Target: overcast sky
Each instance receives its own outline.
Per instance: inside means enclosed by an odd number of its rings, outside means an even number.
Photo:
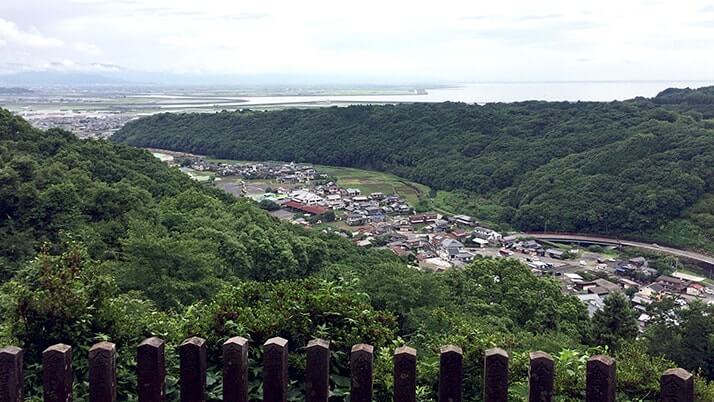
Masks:
[[[501,0],[484,1],[418,0],[403,1],[221,0],[1,0],[0,5],[0,72],[37,70],[100,71],[118,70],[212,74],[252,74],[317,75],[404,80],[483,81],[496,80],[629,80],[636,79],[689,80],[714,79],[714,4],[711,0],[523,1]]]

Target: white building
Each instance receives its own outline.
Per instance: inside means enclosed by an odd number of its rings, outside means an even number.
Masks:
[[[298,190],[290,193],[290,198],[295,201],[303,204],[310,205],[315,205],[324,202],[323,198],[316,194],[306,190]]]
[[[465,225],[472,226],[475,224],[473,218],[467,215],[454,215],[453,218],[457,223]]]
[[[485,239],[477,238],[479,237],[474,237],[472,240],[472,242],[477,244],[478,246],[482,248],[485,247],[489,245],[489,241]]]
[[[493,230],[483,227],[476,227],[473,232],[474,236],[480,238],[496,243],[503,241],[503,236],[499,233]]]

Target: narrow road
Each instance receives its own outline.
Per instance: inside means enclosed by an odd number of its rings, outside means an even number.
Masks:
[[[539,240],[543,240],[567,242],[580,242],[604,245],[626,246],[664,253],[705,263],[714,267],[714,257],[705,254],[657,245],[652,243],[646,243],[627,240],[616,239],[605,237],[588,235],[553,233],[518,233],[505,237],[504,240],[511,240],[520,237],[527,237]]]

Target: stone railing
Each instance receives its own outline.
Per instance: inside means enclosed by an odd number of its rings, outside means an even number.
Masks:
[[[139,402],[157,402],[165,400],[165,345],[163,340],[153,337],[143,341],[137,348],[137,394]],[[203,402],[206,398],[207,345],[205,339],[193,337],[184,341],[178,348],[180,359],[179,387],[181,402]],[[43,371],[42,375],[44,402],[67,402],[72,400],[72,346],[57,344],[46,349],[42,355]],[[240,336],[225,341],[222,349],[223,371],[223,401],[248,402],[248,341]],[[263,402],[286,402],[288,394],[288,340],[281,338],[271,338],[263,344]],[[113,343],[101,342],[92,346],[89,352],[89,402],[114,402],[116,398],[116,349]],[[329,397],[330,347],[329,341],[317,339],[309,342],[306,348],[307,360],[305,378],[306,402],[327,402]],[[616,367],[614,358],[599,354],[588,359],[586,371],[586,402],[614,402],[616,394]],[[461,348],[452,345],[441,348],[437,399],[441,402],[458,402],[462,400],[463,356]],[[350,361],[351,377],[350,402],[367,402],[373,400],[373,346],[365,344],[352,346]],[[483,398],[485,402],[499,402],[508,400],[508,353],[495,347],[486,351],[484,359]],[[0,350],[0,402],[17,402],[23,400],[23,349],[10,346]],[[393,398],[395,402],[414,402],[416,398],[416,350],[405,346],[395,350],[393,357]],[[553,399],[555,363],[551,356],[543,352],[531,352],[528,375],[528,402],[548,402]],[[677,368],[665,371],[660,378],[660,402],[694,402],[694,377],[685,370]]]

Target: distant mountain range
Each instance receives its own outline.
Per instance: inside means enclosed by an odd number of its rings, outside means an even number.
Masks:
[[[30,72],[23,72],[11,74],[0,75],[0,85],[11,86],[85,86],[108,85],[126,85],[128,82],[119,78],[89,73],[77,73],[50,71],[34,71]]]
[[[33,93],[33,91],[26,88],[14,87],[0,87],[0,95],[18,95],[29,94]]]

